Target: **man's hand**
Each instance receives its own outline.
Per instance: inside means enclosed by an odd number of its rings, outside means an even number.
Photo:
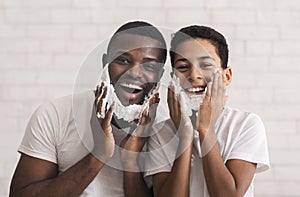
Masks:
[[[93,131],[94,144],[94,148],[92,152],[95,157],[103,162],[104,162],[111,158],[114,152],[115,139],[112,133],[111,123],[112,115],[113,105],[107,110],[102,108],[103,101],[107,94],[107,87],[106,87],[103,82],[100,87],[98,85],[95,94],[96,98],[94,103],[96,111],[97,117],[99,123],[101,128],[100,131]],[[101,118],[101,117],[97,115],[100,115],[104,113],[105,113],[104,118]]]
[[[156,115],[156,111],[158,104],[160,100],[158,92],[150,99],[149,104],[149,110],[145,109],[142,113],[142,117],[139,119],[137,128],[133,131],[133,133],[126,136],[122,141],[120,147],[121,145],[121,157],[122,163],[126,165],[127,166],[135,166],[135,168],[137,168],[136,164],[139,152],[141,152],[142,149],[147,140],[151,130],[151,128],[155,119]]]

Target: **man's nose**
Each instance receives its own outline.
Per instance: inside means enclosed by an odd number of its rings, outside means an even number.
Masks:
[[[199,79],[203,79],[203,77],[204,77],[202,72],[200,68],[194,65],[192,65],[188,79],[192,81]]]
[[[136,64],[135,62],[129,70],[128,73],[129,74],[135,77],[141,77],[143,73],[143,69],[142,64],[141,64],[137,62]]]

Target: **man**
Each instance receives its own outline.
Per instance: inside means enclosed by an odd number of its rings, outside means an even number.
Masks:
[[[145,185],[143,176],[135,169],[139,168],[137,155],[130,152],[139,152],[144,146],[146,138],[138,136],[144,132],[148,132],[150,123],[155,116],[156,104],[160,101],[156,93],[149,101],[149,113],[144,110],[139,120],[129,123],[114,115],[114,104],[110,105],[108,109],[105,100],[108,94],[109,85],[102,83],[96,90],[62,98],[41,106],[33,115],[28,125],[22,142],[18,150],[21,156],[11,183],[10,196],[118,196],[131,195],[145,196],[150,195],[149,190]],[[136,104],[140,105],[155,85],[161,76],[157,74],[161,71],[166,58],[166,46],[163,36],[155,27],[148,23],[136,21],[124,24],[115,32],[108,45],[107,54],[104,54],[102,60],[103,66],[108,65],[111,83],[119,100],[124,107]],[[115,168],[111,165],[105,165],[114,157],[127,172],[123,174],[122,169]],[[124,125],[129,126],[129,134],[123,131]],[[92,143],[85,143],[85,139],[92,140]],[[134,131],[138,135],[131,135]],[[116,149],[121,145],[121,150]],[[89,138],[90,134],[94,137]]]
[[[168,92],[168,101],[170,116],[163,129],[149,140],[149,151],[153,153],[147,163],[150,167],[146,175],[153,175],[153,188],[155,196],[199,196],[203,197],[212,196],[230,197],[235,196],[254,196],[253,184],[254,174],[268,169],[269,163],[267,145],[264,126],[260,118],[255,114],[232,109],[226,105],[226,87],[230,84],[232,77],[232,68],[227,66],[228,58],[228,46],[223,35],[209,27],[195,25],[183,28],[176,33],[172,39],[170,53],[173,70],[174,80]],[[195,109],[195,100],[197,105]]]

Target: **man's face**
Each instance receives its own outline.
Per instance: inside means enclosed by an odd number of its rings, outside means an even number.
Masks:
[[[221,60],[216,51],[215,46],[211,44],[208,40],[197,38],[199,39],[190,39],[185,41],[178,45],[175,52],[174,63],[174,72],[180,80],[180,84],[185,91],[189,96],[198,95],[204,94],[207,83],[211,81],[213,73],[216,68],[223,70],[221,67]]]
[[[160,42],[149,37],[131,34],[120,34],[115,39],[107,55],[107,61],[109,64],[109,69],[110,77],[115,89],[116,93],[122,104],[126,106],[132,104],[139,104],[143,102],[144,98],[159,80],[161,76],[163,65],[164,55],[162,47]]]

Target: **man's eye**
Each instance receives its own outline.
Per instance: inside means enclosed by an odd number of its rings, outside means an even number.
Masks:
[[[115,59],[115,61],[121,64],[129,64],[130,63],[128,59],[121,57],[119,57]]]
[[[143,64],[142,65],[143,69],[145,69],[147,71],[151,71],[152,72],[157,70],[159,66],[159,65],[151,63],[145,63]]]

